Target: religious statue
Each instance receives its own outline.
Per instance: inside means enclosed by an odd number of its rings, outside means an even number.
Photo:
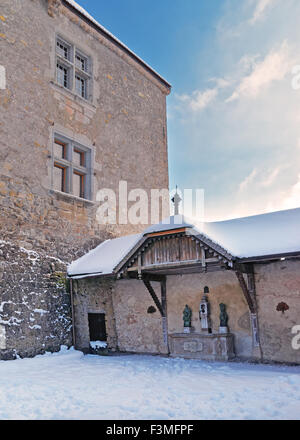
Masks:
[[[192,311],[188,305],[186,305],[184,310],[183,312],[183,316],[184,326],[185,328],[190,327],[191,327],[191,323]]]
[[[228,330],[228,326],[227,328],[228,322],[228,315],[226,311],[226,305],[222,303],[218,306],[220,307],[220,333],[226,333]]]
[[[202,332],[207,333],[211,333],[211,332],[210,309],[208,299],[206,293],[208,293],[208,288],[207,286],[204,290],[204,294],[201,301],[199,309],[199,316],[201,324],[201,328]]]

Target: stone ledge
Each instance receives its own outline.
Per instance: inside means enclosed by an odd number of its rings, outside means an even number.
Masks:
[[[85,203],[92,206],[96,204],[94,201],[78,197],[72,194],[66,193],[59,191],[51,189],[49,189],[49,194],[58,196],[58,197],[67,199],[69,201],[77,201],[83,203]]]
[[[209,334],[191,333],[189,334],[185,333],[169,334],[170,346],[170,357],[181,357],[191,359],[198,359],[210,361],[227,361],[235,357],[234,350],[234,335],[229,333],[225,334]]]
[[[56,82],[52,80],[51,79],[50,83],[52,87],[53,87],[63,95],[68,98],[73,100],[74,102],[84,106],[85,105],[89,107],[96,113],[97,107],[93,102],[78,95],[71,90],[60,85]]]

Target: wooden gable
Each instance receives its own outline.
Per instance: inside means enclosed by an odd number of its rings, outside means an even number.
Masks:
[[[189,233],[185,229],[178,231],[168,231],[164,233],[150,234],[125,264],[121,271],[121,274],[128,273],[136,273],[140,276],[144,273],[150,272],[160,274],[168,274],[189,273],[211,270],[218,270],[223,267],[224,268],[229,261],[226,255],[220,253],[194,235]]]

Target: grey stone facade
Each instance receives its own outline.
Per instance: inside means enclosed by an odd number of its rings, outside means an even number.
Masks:
[[[168,188],[168,174],[166,112],[166,98],[171,88],[148,68],[61,0],[2,0],[0,7],[0,58],[6,72],[6,90],[0,90],[0,209],[1,269],[1,297],[0,304],[1,334],[5,334],[5,349],[0,347],[0,358],[11,358],[17,355],[32,356],[45,350],[57,350],[61,344],[71,345],[70,318],[70,297],[63,285],[55,282],[54,272],[64,272],[67,263],[82,255],[105,239],[141,231],[146,225],[124,225],[100,226],[96,220],[96,193],[99,188],[110,188],[118,192],[119,180],[128,181],[128,189],[142,188],[149,192],[153,188]],[[92,155],[91,192],[89,201],[53,190],[53,144],[55,135],[64,136],[89,149]],[[79,48],[92,59],[91,98],[87,100],[58,85],[56,81],[56,39],[57,35]]]
[[[1,299],[0,310],[0,324],[1,332],[0,343],[2,359],[13,359],[17,356],[26,357],[45,353],[45,351],[59,351],[61,344],[70,346],[72,342],[71,331],[70,297],[66,290],[65,264],[60,260],[4,242],[0,242],[0,295]]]
[[[228,271],[181,275],[167,277],[167,322],[169,345],[164,345],[162,318],[150,295],[142,281],[126,279],[120,280],[96,277],[82,280],[74,280],[74,298],[76,339],[76,347],[84,351],[89,350],[89,331],[87,317],[89,311],[105,312],[108,337],[107,341],[110,349],[137,353],[160,354],[182,355],[188,357],[207,359],[222,359],[214,351],[214,343],[218,344],[220,320],[219,303],[225,303],[229,318],[228,327],[233,337],[234,353],[237,359],[264,362],[274,362],[294,364],[300,364],[300,349],[294,349],[292,342],[295,336],[291,329],[299,323],[300,308],[299,304],[300,266],[299,260],[288,260],[254,265],[258,311],[257,315],[260,344],[256,346],[251,323],[251,314],[240,285],[232,271]],[[201,323],[199,317],[199,307],[205,286],[209,286],[208,298],[210,306],[212,332],[217,339],[217,343],[212,335],[208,336],[208,341],[202,345],[207,348],[207,352],[199,350],[190,354],[183,352],[182,347],[174,345],[174,339],[182,342],[183,323],[182,312],[187,303],[192,310],[192,333],[185,338],[188,342],[201,333]],[[285,313],[277,310],[277,305],[283,301],[290,307]],[[159,283],[151,282],[156,294],[160,298]],[[156,309],[156,313],[148,313],[150,305]],[[231,356],[233,358],[232,349],[229,345]],[[221,341],[221,345],[227,344]]]

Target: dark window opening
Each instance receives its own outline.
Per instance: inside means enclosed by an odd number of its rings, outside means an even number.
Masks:
[[[88,316],[89,325],[90,341],[107,341],[106,327],[105,318],[105,314],[103,313],[89,313]]]

